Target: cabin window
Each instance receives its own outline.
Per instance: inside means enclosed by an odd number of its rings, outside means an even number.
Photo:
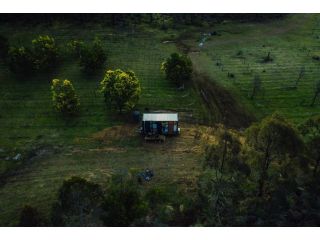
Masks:
[[[166,134],[168,133],[168,122],[162,122],[162,132]]]

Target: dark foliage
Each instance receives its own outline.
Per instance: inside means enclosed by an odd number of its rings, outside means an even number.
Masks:
[[[237,14],[233,13],[229,14],[224,13],[222,14],[203,13],[191,14],[126,14],[119,13],[101,14],[47,14],[41,13],[39,14],[0,14],[0,22],[16,24],[30,24],[30,25],[39,23],[52,24],[56,21],[62,21],[71,23],[84,24],[91,22],[102,22],[109,25],[118,26],[127,26],[131,24],[137,24],[146,23],[153,24],[158,21],[160,22],[159,27],[163,27],[162,23],[169,20],[173,23],[169,27],[175,27],[180,24],[195,25],[200,25],[204,22],[213,23],[221,22],[227,20],[249,22],[259,22],[277,19],[281,19],[288,14],[267,14],[249,13]]]
[[[77,51],[80,52],[80,65],[85,72],[88,73],[92,73],[102,68],[107,58],[105,51],[103,48],[100,40],[96,38],[91,45],[88,45],[78,46],[79,50]]]
[[[35,62],[32,51],[28,48],[23,47],[17,48],[16,49],[15,47],[10,49],[8,62],[10,70],[15,73],[20,75],[29,74],[33,73],[36,69]]]
[[[169,59],[168,57],[165,62],[162,63],[162,68],[164,71],[168,80],[179,86],[186,84],[191,78],[192,70],[192,64],[191,60],[188,56],[184,55],[181,55],[177,53],[172,53]]]
[[[42,226],[44,225],[44,221],[40,215],[37,209],[32,207],[28,205],[25,205],[21,211],[20,216],[19,226],[22,227],[37,227]]]
[[[126,179],[122,176],[115,176],[107,191],[106,199],[103,204],[103,208],[104,212],[101,218],[105,226],[130,226],[134,225],[140,221],[140,219],[146,215],[147,207],[146,203],[143,199],[141,192],[135,181]]]
[[[0,60],[6,60],[8,54],[9,48],[9,44],[8,39],[1,35],[0,36]]]
[[[10,70],[15,73],[21,75],[34,73],[38,71],[48,71],[53,69],[57,65],[58,61],[58,49],[55,43],[54,38],[47,36],[40,36],[32,41],[32,48],[24,47],[13,47],[9,50],[8,55],[8,62]]]
[[[73,177],[70,179],[64,181],[62,186],[59,190],[58,198],[57,202],[53,205],[52,212],[52,222],[54,226],[84,226],[99,225],[100,206],[103,200],[103,193],[99,185],[88,181],[79,177]]]

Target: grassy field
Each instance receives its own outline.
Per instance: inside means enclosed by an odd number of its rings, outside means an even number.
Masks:
[[[205,30],[204,33],[216,31],[220,35],[208,37],[203,46],[199,47],[199,38],[192,41],[185,41],[189,45],[194,47],[190,54],[197,71],[206,74],[221,85],[232,91],[237,98],[259,119],[275,111],[279,111],[297,124],[313,115],[320,113],[320,106],[319,101],[314,107],[310,107],[314,91],[315,82],[319,79],[320,69],[320,62],[312,59],[312,55],[319,55],[320,45],[320,16],[316,14],[299,14],[288,16],[281,20],[272,21],[265,23],[237,23],[227,22]],[[252,89],[252,80],[257,73],[262,81],[262,90],[253,101],[249,99]],[[305,66],[305,74],[295,90],[293,87],[302,66]],[[264,63],[263,59],[270,51],[273,62]],[[234,78],[228,76],[228,72],[233,74]]]
[[[91,133],[122,122],[115,112],[108,111],[104,103],[102,94],[98,93],[99,83],[103,77],[103,71],[93,76],[89,76],[82,73],[76,59],[68,58],[55,73],[24,79],[14,77],[2,66],[0,73],[0,79],[1,83],[0,92],[1,99],[0,104],[1,113],[0,124],[1,146],[6,147],[19,147],[35,140],[43,139],[48,142],[55,143],[71,143],[75,137],[86,136]],[[50,28],[36,27],[31,31],[27,28],[11,28],[7,26],[0,27],[0,34],[8,36],[12,45],[29,43],[40,34],[48,34],[54,37],[62,49],[71,39],[80,39],[91,41],[96,35],[102,40],[108,55],[106,69],[120,68],[124,70],[129,69],[134,70],[142,85],[142,95],[137,108],[143,111],[145,107],[151,109],[170,109],[191,114],[195,118],[201,118],[204,109],[199,108],[201,101],[197,94],[190,88],[185,91],[179,91],[165,79],[160,67],[163,60],[173,52],[177,51],[174,44],[164,44],[162,40],[167,34],[148,32],[117,32],[97,26],[88,26],[82,29],[71,26],[62,26],[58,25]],[[68,79],[72,81],[81,102],[81,116],[74,121],[66,123],[62,118],[53,111],[50,90],[50,82],[54,78]]]
[[[152,181],[144,185],[145,189],[154,186],[174,187],[176,191],[187,191],[189,194],[194,189],[201,166],[200,162],[203,157],[201,142],[194,137],[197,131],[194,125],[182,125],[183,129],[183,134],[178,138],[170,138],[163,144],[156,144],[144,143],[142,139],[134,131],[136,126],[128,125],[118,125],[96,133],[85,138],[77,139],[77,144],[64,149],[54,154],[47,149],[47,152],[40,156],[33,159],[32,163],[26,167],[16,175],[10,178],[6,185],[0,188],[0,226],[15,225],[18,223],[19,211],[24,204],[29,204],[33,206],[37,206],[44,216],[49,217],[51,205],[56,198],[58,189],[61,185],[63,180],[72,176],[80,176],[92,181],[100,183],[104,189],[111,175],[116,173],[123,174],[130,172],[135,173],[139,172],[146,168],[152,169],[155,175]]]
[[[185,91],[179,91],[165,79],[160,69],[161,62],[173,52],[180,50],[179,41],[190,47],[189,55],[192,59],[196,72],[205,74],[212,80],[229,90],[240,104],[243,105],[259,119],[277,109],[297,124],[310,116],[320,113],[319,103],[310,108],[314,84],[319,75],[319,62],[312,60],[313,54],[320,54],[319,44],[320,34],[320,15],[304,14],[306,15],[289,15],[285,19],[263,23],[239,23],[227,22],[211,27],[189,27],[185,29],[164,31],[138,27],[134,29],[117,30],[98,24],[90,24],[80,27],[57,22],[51,26],[18,26],[0,25],[0,34],[7,36],[12,45],[27,44],[40,34],[48,34],[54,37],[64,53],[64,47],[69,40],[78,39],[91,41],[96,35],[102,40],[108,54],[106,69],[132,69],[141,81],[142,95],[137,108],[143,111],[146,107],[152,110],[174,110],[180,112],[182,134],[177,138],[171,138],[163,145],[145,144],[136,132],[138,125],[129,123],[125,116],[120,116],[106,108],[102,96],[98,91],[99,83],[103,76],[103,70],[97,74],[89,76],[82,73],[76,60],[67,56],[55,72],[28,78],[16,78],[4,66],[0,66],[0,162],[4,163],[23,150],[36,146],[36,153],[0,187],[0,226],[11,226],[17,224],[20,208],[25,204],[30,204],[38,208],[44,216],[49,216],[51,204],[55,199],[57,190],[64,179],[74,175],[82,176],[105,186],[111,174],[132,171],[140,171],[149,167],[155,171],[154,181],[144,187],[156,185],[169,185],[189,192],[193,190],[201,167],[200,161],[204,158],[201,143],[195,137],[197,131],[202,128],[207,131],[206,127],[188,123],[186,119],[196,123],[201,123],[208,118],[208,113],[200,93],[190,86]],[[81,103],[81,115],[72,121],[66,121],[52,110],[50,83],[53,78],[68,79],[73,82]],[[263,89],[253,101],[248,98],[252,87],[251,82],[255,74],[259,74],[262,80]],[[305,66],[306,73],[296,89],[291,88],[298,76],[301,65]],[[199,47],[202,33],[217,31],[221,35],[208,37],[203,46]],[[274,61],[262,64],[262,59],[270,51]],[[228,72],[234,74],[234,78],[228,77]],[[167,39],[175,42],[164,43]]]
[[[18,78],[10,73],[5,66],[1,66],[0,73],[0,131],[1,165],[4,169],[16,154],[27,152],[36,146],[35,155],[19,166],[20,162],[11,164],[17,169],[12,176],[8,178],[5,185],[0,187],[0,226],[13,225],[17,224],[20,208],[25,204],[37,206],[44,215],[49,216],[51,204],[56,197],[57,190],[64,179],[74,175],[79,175],[103,184],[109,180],[110,174],[115,173],[127,172],[131,169],[142,170],[148,167],[154,170],[156,177],[152,184],[182,185],[189,189],[194,186],[201,153],[192,150],[193,144],[193,135],[185,128],[181,138],[171,140],[163,146],[144,144],[136,132],[138,125],[131,125],[128,129],[126,116],[120,116],[106,107],[102,96],[98,91],[99,83],[103,77],[103,70],[93,76],[83,74],[76,60],[68,57],[54,73],[40,75],[28,78]],[[120,68],[133,70],[141,81],[142,95],[137,108],[143,111],[146,107],[152,110],[174,110],[197,121],[201,121],[205,113],[199,94],[192,88],[180,92],[165,78],[160,69],[161,62],[177,49],[174,43],[163,43],[164,39],[171,37],[170,33],[164,33],[160,31],[118,31],[95,25],[80,27],[57,24],[48,28],[44,26],[20,27],[0,26],[0,34],[7,36],[12,45],[28,44],[40,34],[48,34],[54,37],[62,50],[69,40],[76,39],[90,41],[97,36],[102,40],[108,55],[106,69]],[[68,79],[73,82],[81,103],[81,115],[72,121],[66,121],[53,111],[51,99],[50,83],[53,78]],[[107,131],[107,136],[113,141],[93,140],[102,131]],[[116,137],[121,133],[124,138]],[[129,131],[133,135],[126,136]]]

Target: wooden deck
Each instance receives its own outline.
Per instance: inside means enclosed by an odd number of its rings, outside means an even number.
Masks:
[[[149,136],[145,136],[144,138],[146,142],[150,141],[154,142],[158,142],[162,143],[165,142],[166,137],[163,135],[147,135]]]

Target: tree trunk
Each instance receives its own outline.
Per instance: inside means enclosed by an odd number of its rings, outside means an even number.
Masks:
[[[222,160],[220,168],[220,172],[222,173],[225,160],[227,149],[227,141],[228,140],[224,139],[224,147],[223,151]]]
[[[259,182],[259,186],[258,195],[259,197],[263,197],[264,192],[265,178],[265,173],[263,172],[260,177]]]
[[[265,182],[268,175],[267,173],[270,163],[270,148],[271,142],[269,141],[265,150],[265,155],[264,160],[262,166],[261,173],[259,181],[258,195],[259,197],[263,197],[264,193]]]

